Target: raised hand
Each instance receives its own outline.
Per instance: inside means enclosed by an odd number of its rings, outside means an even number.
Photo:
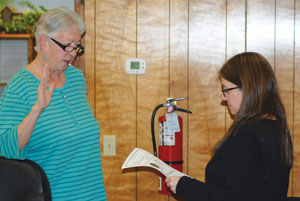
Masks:
[[[49,82],[51,73],[50,68],[50,66],[46,63],[44,67],[43,68],[42,76],[40,84],[38,88],[36,106],[42,111],[50,104],[53,92],[55,87],[55,83],[52,81],[53,82]],[[49,88],[48,90],[48,86],[50,84]]]

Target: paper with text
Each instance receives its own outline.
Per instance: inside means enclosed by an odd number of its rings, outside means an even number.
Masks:
[[[172,176],[189,176],[169,166],[161,160],[150,153],[140,148],[135,148],[128,156],[123,164],[121,169],[136,167],[149,167],[153,168],[157,170],[167,177]]]

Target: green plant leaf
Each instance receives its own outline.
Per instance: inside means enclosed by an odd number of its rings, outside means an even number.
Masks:
[[[24,12],[20,15],[13,17],[12,21],[10,23],[4,22],[6,23],[1,22],[0,25],[0,31],[7,33],[33,33],[33,28],[43,13],[47,11],[47,9],[42,6],[36,7],[35,5],[28,1],[22,1],[18,3],[23,6],[30,8],[30,9]]]
[[[0,11],[11,3],[12,3],[16,0],[0,0]]]

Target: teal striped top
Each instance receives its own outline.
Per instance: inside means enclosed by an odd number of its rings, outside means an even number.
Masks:
[[[81,71],[70,65],[65,71],[66,81],[63,87],[55,89],[52,96],[51,102],[40,116],[28,143],[20,153],[18,146],[17,128],[20,123],[28,114],[35,103],[37,98],[37,91],[40,81],[27,70],[24,68],[14,75],[6,87],[4,92],[0,101],[0,155],[10,158],[23,159],[29,159],[34,161],[40,165],[46,173],[50,182],[53,201],[85,201],[89,200],[98,201],[106,201],[106,196],[102,174],[99,138],[100,131],[98,122],[95,119],[91,109],[87,101],[87,91],[85,79]]]

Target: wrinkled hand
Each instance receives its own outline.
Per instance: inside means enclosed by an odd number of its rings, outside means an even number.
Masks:
[[[42,78],[40,84],[38,88],[36,106],[42,111],[50,104],[53,92],[55,87],[55,83],[53,82],[50,83],[49,90],[48,89],[49,82],[50,78],[50,66],[47,64],[45,64],[45,65],[43,68]]]
[[[169,187],[172,192],[176,194],[176,189],[179,179],[180,181],[181,176],[170,176],[172,177],[167,177],[165,181],[166,181],[167,186]]]

